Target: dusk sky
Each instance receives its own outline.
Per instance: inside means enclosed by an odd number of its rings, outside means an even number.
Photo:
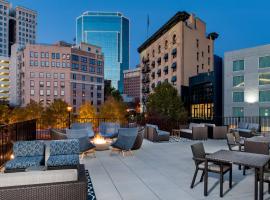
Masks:
[[[75,23],[75,18],[85,11],[116,11],[121,12],[130,19],[130,30],[131,34],[130,43],[130,67],[132,68],[139,63],[139,56],[136,49],[144,42],[146,38],[147,17],[148,13],[150,17],[150,35],[154,32],[174,15],[178,11],[185,11],[193,13],[207,23],[207,32],[217,32],[220,36],[215,43],[215,53],[223,57],[225,51],[265,44],[270,43],[270,14],[269,10],[270,6],[270,0],[264,0],[255,1],[247,0],[156,0],[9,0],[15,5],[21,5],[38,11],[38,43],[53,43],[59,40],[64,40],[72,43],[75,33],[76,28]]]

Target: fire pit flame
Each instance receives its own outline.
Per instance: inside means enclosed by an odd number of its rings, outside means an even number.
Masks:
[[[100,135],[98,133],[93,140],[93,143],[96,144],[106,144],[106,140],[104,139],[105,138]]]

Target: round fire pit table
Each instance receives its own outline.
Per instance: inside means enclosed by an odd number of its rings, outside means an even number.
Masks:
[[[111,143],[108,142],[104,143],[100,143],[96,144],[94,143],[96,147],[96,151],[102,151],[109,150],[110,144]]]

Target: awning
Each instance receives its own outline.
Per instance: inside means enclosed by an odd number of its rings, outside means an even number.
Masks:
[[[171,82],[176,82],[177,81],[177,77],[175,76],[174,75],[171,79]]]
[[[175,62],[174,62],[171,67],[174,69],[177,67],[177,63]]]
[[[172,55],[175,55],[177,52],[177,48],[174,48],[172,51]]]

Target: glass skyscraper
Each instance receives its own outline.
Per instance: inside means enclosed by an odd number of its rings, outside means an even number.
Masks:
[[[93,44],[101,47],[104,54],[104,61],[105,59],[104,68],[104,78],[111,81],[113,86],[121,92],[123,91],[123,71],[129,69],[129,20],[120,13],[102,12],[86,12],[77,18],[76,25],[76,43],[78,44],[82,42]]]

